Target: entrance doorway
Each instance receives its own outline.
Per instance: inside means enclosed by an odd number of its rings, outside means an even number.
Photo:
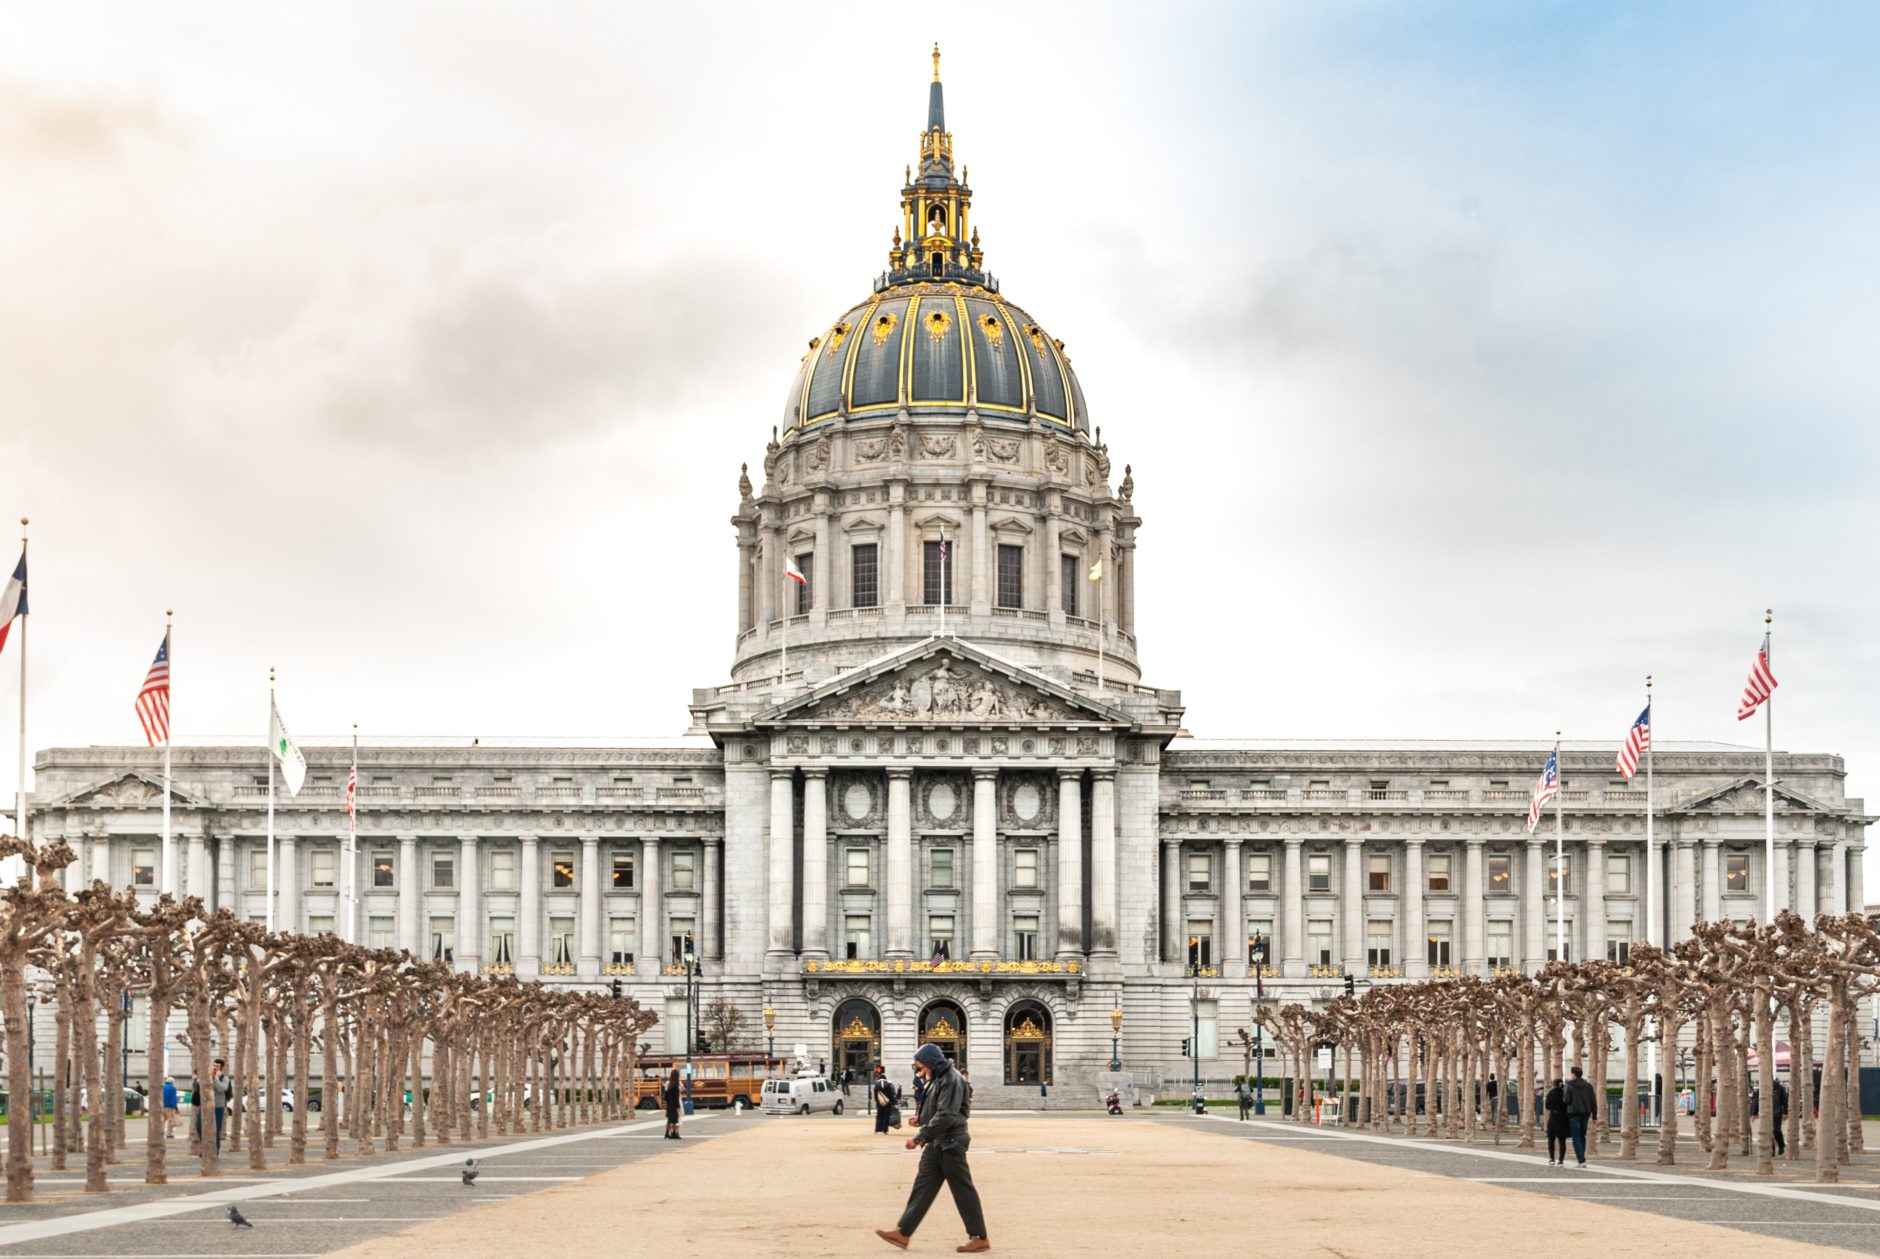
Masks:
[[[856,1082],[867,1082],[880,1055],[880,1016],[873,1004],[865,999],[853,998],[840,1004],[835,1012],[832,1031],[832,1055],[837,1073],[849,1071]]]
[[[965,1017],[962,1008],[953,1000],[941,999],[929,1004],[920,1015],[920,1039],[922,1043],[933,1043],[955,1066],[968,1067]]]
[[[1037,1001],[1023,1000],[1009,1008],[1004,1020],[1005,1083],[1009,1085],[1049,1085],[1052,1081],[1052,1017],[1048,1009]]]

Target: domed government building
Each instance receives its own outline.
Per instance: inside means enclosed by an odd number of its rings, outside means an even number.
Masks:
[[[1104,444],[1058,329],[1011,301],[986,267],[970,189],[947,129],[937,51],[925,115],[882,273],[806,345],[760,465],[739,475],[732,524],[738,591],[729,682],[692,691],[688,734],[669,740],[367,740],[359,749],[358,851],[347,858],[347,740],[308,740],[309,786],[278,804],[278,923],[556,985],[626,992],[663,1014],[664,1050],[686,1044],[688,942],[699,972],[697,1009],[724,999],[745,1013],[744,1048],[763,1049],[768,1010],[775,1042],[861,1071],[881,1060],[901,1078],[916,1044],[931,1039],[969,1066],[982,1099],[1035,1105],[1042,1083],[1085,1105],[1116,1063],[1141,1086],[1185,1090],[1192,1037],[1204,1080],[1239,1073],[1252,1000],[1325,1000],[1355,985],[1536,967],[1554,954],[1554,894],[1564,894],[1568,955],[1623,958],[1653,909],[1675,934],[1696,918],[1759,913],[1766,879],[1798,910],[1858,908],[1866,825],[1837,755],[1779,753],[1776,864],[1764,868],[1761,748],[1702,743],[1657,744],[1655,799],[1614,772],[1617,739],[1563,749],[1566,870],[1553,868],[1552,819],[1530,838],[1524,825],[1530,787],[1551,747],[1543,742],[1209,739],[1185,732],[1182,692],[1144,678],[1135,630],[1139,516],[1134,479]],[[248,744],[176,748],[172,862],[160,853],[160,753],[140,747],[56,748],[36,756],[35,833],[79,848],[72,885],[97,877],[156,896],[165,869],[179,889],[258,920],[266,914],[265,750]],[[1655,813],[1655,875],[1647,881],[1646,809]]]

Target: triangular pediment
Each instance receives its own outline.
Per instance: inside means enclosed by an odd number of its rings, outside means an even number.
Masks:
[[[1667,809],[1667,814],[1761,814],[1764,810],[1764,789],[1760,776],[1746,775],[1726,783],[1706,789],[1689,800]],[[1774,789],[1777,811],[1820,813],[1832,812],[1827,806],[1795,791],[1778,780]]]
[[[108,808],[126,806],[160,805],[163,798],[163,787],[159,778],[139,770],[131,770],[76,790],[60,798],[46,802],[41,808],[68,807]],[[173,807],[195,808],[202,807],[202,802],[177,789],[172,782],[170,796]]]
[[[758,715],[756,725],[919,726],[977,725],[991,727],[1130,727],[1134,721],[1125,713],[1089,699],[1041,674],[957,639],[929,638],[830,679],[810,692]]]

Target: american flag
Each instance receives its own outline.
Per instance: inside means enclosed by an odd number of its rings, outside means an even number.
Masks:
[[[1630,728],[1617,759],[1617,770],[1628,783],[1637,772],[1640,756],[1650,747],[1650,705],[1648,704]]]
[[[1761,705],[1769,699],[1778,684],[1771,671],[1769,663],[1770,639],[1766,632],[1748,676],[1745,689],[1739,705],[1738,719],[1743,720],[1753,715]]]
[[[1540,778],[1534,787],[1527,819],[1527,830],[1531,833],[1536,827],[1546,804],[1556,793],[1559,787],[1558,772],[1558,748],[1556,747],[1548,760]]]
[[[936,967],[949,960],[950,953],[947,941],[939,940],[935,944],[930,964]]]
[[[170,678],[167,631],[136,699],[135,710],[146,735],[148,746],[154,747],[169,740]]]
[[[357,769],[356,763],[350,767],[345,796],[346,810],[350,821],[356,821]]]

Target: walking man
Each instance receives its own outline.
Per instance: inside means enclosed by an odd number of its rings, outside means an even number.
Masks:
[[[1789,1113],[1789,1090],[1779,1079],[1772,1084],[1772,1102],[1774,1109],[1772,1124],[1774,1153],[1779,1156],[1784,1155],[1786,1150],[1784,1127]]]
[[[1574,1066],[1571,1070],[1571,1079],[1566,1087],[1564,1100],[1570,1135],[1578,1167],[1582,1169],[1586,1167],[1586,1140],[1587,1126],[1597,1107],[1597,1101],[1591,1084],[1584,1079],[1582,1067]]]
[[[178,1117],[179,1098],[177,1087],[172,1076],[165,1076],[161,1091],[162,1127],[166,1137],[173,1135]]]
[[[967,1164],[969,1087],[935,1044],[922,1044],[915,1054],[915,1072],[925,1083],[921,1107],[914,1124],[917,1134],[906,1142],[906,1149],[920,1148],[923,1154],[904,1214],[893,1230],[877,1230],[877,1235],[894,1247],[905,1249],[944,1182],[950,1189],[968,1235],[966,1243],[955,1248],[960,1254],[990,1251],[981,1205]]]
[[[1247,1079],[1244,1075],[1237,1084],[1236,1090],[1239,1112],[1239,1118],[1242,1122],[1248,1119],[1252,1106],[1252,1089]]]

